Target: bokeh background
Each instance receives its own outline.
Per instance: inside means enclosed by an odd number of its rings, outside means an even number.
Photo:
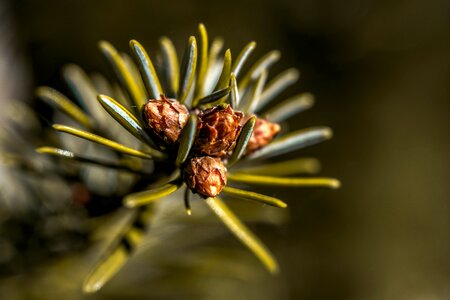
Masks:
[[[336,133],[332,141],[303,150],[300,155],[319,157],[323,163],[323,174],[340,178],[344,185],[339,191],[311,190],[278,193],[289,203],[291,217],[288,223],[276,230],[256,231],[280,259],[282,273],[278,279],[279,289],[276,299],[406,299],[429,300],[450,298],[450,163],[449,159],[450,65],[450,2],[446,0],[373,1],[369,0],[332,1],[328,0],[220,1],[71,0],[63,1],[1,0],[0,5],[0,101],[11,99],[33,102],[32,87],[43,84],[65,89],[60,77],[61,66],[69,62],[77,63],[89,71],[106,69],[97,47],[99,39],[109,40],[120,49],[127,50],[129,40],[136,37],[151,51],[157,49],[157,40],[162,35],[169,35],[180,48],[184,44],[187,36],[195,33],[197,24],[203,22],[212,36],[221,35],[235,55],[247,41],[256,40],[258,44],[255,58],[272,49],[279,49],[284,54],[271,75],[293,66],[301,70],[300,82],[289,89],[288,94],[305,91],[314,93],[317,101],[315,108],[291,121],[290,126],[295,129],[312,125],[330,125]]]

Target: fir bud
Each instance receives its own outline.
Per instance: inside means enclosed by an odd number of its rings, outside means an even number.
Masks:
[[[241,128],[240,122],[243,117],[243,113],[234,111],[228,104],[226,107],[218,106],[199,112],[198,134],[195,145],[194,151],[200,154],[218,157],[222,157],[226,155],[228,151],[232,149]]]
[[[254,130],[247,146],[247,154],[253,153],[255,151],[263,147],[272,141],[273,138],[280,132],[281,128],[279,124],[271,122],[261,118],[257,118],[255,125]]]
[[[168,144],[173,144],[178,140],[181,132],[187,121],[189,113],[188,109],[185,106],[174,99],[168,99],[163,95],[161,95],[161,99],[151,99],[144,105],[144,115],[146,123],[153,131],[155,135]]]
[[[227,182],[226,173],[226,169],[220,158],[205,156],[200,157],[195,157],[189,160],[185,168],[185,179],[187,184],[193,191],[208,197],[215,197],[220,193]]]

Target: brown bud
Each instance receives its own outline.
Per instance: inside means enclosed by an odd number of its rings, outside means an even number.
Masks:
[[[171,144],[177,141],[183,128],[187,121],[189,113],[188,109],[185,106],[174,99],[168,99],[161,95],[161,99],[151,99],[144,105],[144,113],[145,119],[149,127],[153,130],[154,134],[170,145]]]
[[[226,173],[226,169],[221,159],[207,156],[195,157],[189,160],[185,168],[185,179],[188,186],[194,191],[207,197],[215,197],[220,193],[227,182]]]
[[[198,134],[195,145],[194,151],[200,154],[202,154],[221,157],[227,154],[228,151],[231,150],[241,129],[240,122],[243,117],[242,112],[235,112],[229,105],[225,107],[220,106],[216,106],[207,110],[200,112],[199,117],[198,130]]]
[[[270,143],[273,138],[278,134],[281,128],[279,124],[271,122],[261,118],[257,118],[255,125],[254,130],[247,146],[247,155],[261,148]]]

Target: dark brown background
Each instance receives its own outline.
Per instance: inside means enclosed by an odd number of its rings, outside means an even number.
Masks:
[[[187,36],[196,32],[197,22],[204,22],[210,34],[222,36],[235,55],[245,43],[253,39],[258,42],[257,55],[274,48],[282,50],[283,58],[274,70],[279,71],[291,66],[298,67],[302,73],[300,83],[289,90],[290,94],[302,91],[313,92],[318,100],[314,110],[303,114],[291,122],[292,128],[314,125],[329,125],[335,129],[333,141],[302,151],[301,155],[319,157],[323,162],[323,174],[340,178],[344,187],[337,191],[322,191],[280,192],[291,206],[292,222],[267,238],[281,261],[287,299],[450,299],[450,293],[450,165],[449,161],[450,55],[450,2],[445,0],[374,1],[366,0],[334,1],[327,0],[269,1],[186,1],[102,0],[40,1],[22,0],[12,2],[18,47],[27,61],[32,84],[60,85],[59,70],[66,62],[74,62],[90,70],[104,70],[103,61],[95,46],[98,40],[107,39],[123,50],[127,49],[128,39],[137,38],[151,51],[156,49],[158,36],[170,35],[178,46],[183,45]],[[18,93],[29,89],[24,78],[24,88],[16,88]]]

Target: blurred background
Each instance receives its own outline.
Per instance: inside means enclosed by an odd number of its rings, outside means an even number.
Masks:
[[[373,1],[367,0],[331,1],[327,0],[230,1],[214,2],[210,1],[80,0],[56,1],[0,0],[0,101],[2,106],[7,99],[33,102],[33,86],[47,85],[66,90],[60,75],[62,65],[72,62],[81,65],[88,71],[105,71],[105,64],[97,48],[97,42],[102,39],[108,40],[122,50],[128,51],[128,40],[136,38],[151,52],[157,49],[158,38],[162,35],[170,36],[178,47],[182,47],[188,35],[195,34],[198,22],[204,22],[211,36],[222,36],[234,55],[249,41],[254,40],[258,43],[254,59],[273,49],[281,49],[282,57],[271,76],[290,67],[297,67],[302,74],[299,83],[289,89],[287,95],[302,92],[313,92],[317,98],[315,108],[291,120],[290,125],[293,129],[315,125],[328,125],[334,129],[335,135],[331,141],[303,150],[296,154],[318,157],[322,162],[324,175],[340,178],[344,186],[338,191],[318,190],[279,191],[280,198],[286,199],[290,207],[290,221],[277,229],[266,230],[259,228],[257,233],[279,257],[282,273],[276,278],[277,290],[273,299],[408,299],[427,300],[450,299],[450,146],[449,114],[450,103],[450,2],[446,0]],[[2,281],[0,291],[7,289],[8,281]]]

